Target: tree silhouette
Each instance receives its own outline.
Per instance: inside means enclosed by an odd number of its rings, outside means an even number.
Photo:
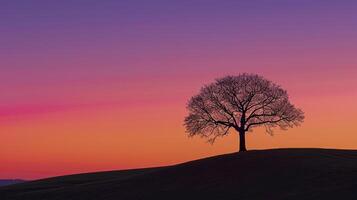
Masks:
[[[300,125],[304,119],[304,114],[302,110],[294,107],[289,101],[287,92],[278,85],[258,75],[245,73],[237,76],[228,76],[218,79],[214,82],[201,88],[200,93],[189,100],[187,107],[189,113],[184,122],[187,131],[190,137],[197,135],[208,138],[209,142],[213,143],[217,137],[228,135],[231,129],[235,130],[238,134],[240,143],[239,147],[239,151],[246,151],[245,136],[247,132],[258,126],[264,126],[267,132],[272,134],[272,128],[279,127],[284,130],[288,128]]]

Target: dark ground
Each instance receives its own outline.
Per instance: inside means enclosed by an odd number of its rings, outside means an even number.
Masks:
[[[53,178],[0,187],[0,200],[44,200],[48,199],[69,200],[73,199],[106,200],[118,199],[122,200],[141,199],[148,200],[155,199],[197,199],[201,200],[212,199],[218,200],[231,199],[256,199],[275,200],[290,199],[294,200],[309,199],[357,199],[357,151],[347,150],[307,149],[276,149],[272,150],[261,150],[230,154],[202,159],[168,167],[83,174]]]
[[[23,180],[15,179],[0,179],[0,186],[10,185],[24,182]]]

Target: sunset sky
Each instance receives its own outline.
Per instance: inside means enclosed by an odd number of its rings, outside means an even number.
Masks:
[[[302,126],[285,131],[277,130],[272,137],[259,128],[247,135],[247,149],[285,148],[290,147],[311,147],[357,149],[357,2],[351,0],[333,1],[329,0],[221,1],[215,0],[139,1],[135,0],[125,1],[64,0],[59,1],[37,0],[18,1],[2,0],[0,6],[0,178],[13,178],[34,179],[74,173],[168,165],[215,155],[238,151],[238,136],[234,132],[229,136],[219,139],[213,146],[200,138],[188,138],[183,125],[183,119],[187,113],[185,109],[188,99],[199,91],[200,87],[225,75],[237,75],[244,72],[259,74],[277,83],[287,90],[293,104],[305,111],[306,119]]]

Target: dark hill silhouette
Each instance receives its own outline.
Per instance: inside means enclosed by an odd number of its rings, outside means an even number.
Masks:
[[[24,180],[16,179],[0,179],[0,186],[10,185],[19,183],[24,182]]]
[[[339,199],[357,199],[357,150],[307,149],[275,149],[273,150],[260,150],[229,154],[207,158],[167,167],[94,173],[58,177],[13,185],[0,188],[0,196],[2,200],[27,199],[54,199],[58,200],[85,199],[99,199],[103,200],[120,199],[126,200],[137,199],[261,199]]]

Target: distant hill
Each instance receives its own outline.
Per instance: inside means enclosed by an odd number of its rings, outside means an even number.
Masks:
[[[24,180],[16,179],[0,179],[0,186],[10,185],[24,182]]]
[[[307,149],[275,149],[271,150],[260,150],[229,154],[202,159],[167,167],[94,173],[58,177],[13,185],[0,188],[0,194],[1,200],[13,200],[20,199],[33,200],[37,199],[58,200],[86,199],[91,200],[112,200],[117,199],[130,200],[139,199],[150,200],[163,199],[167,200],[176,199],[214,200],[239,199],[291,200],[312,199],[357,199],[357,151],[349,150]]]

